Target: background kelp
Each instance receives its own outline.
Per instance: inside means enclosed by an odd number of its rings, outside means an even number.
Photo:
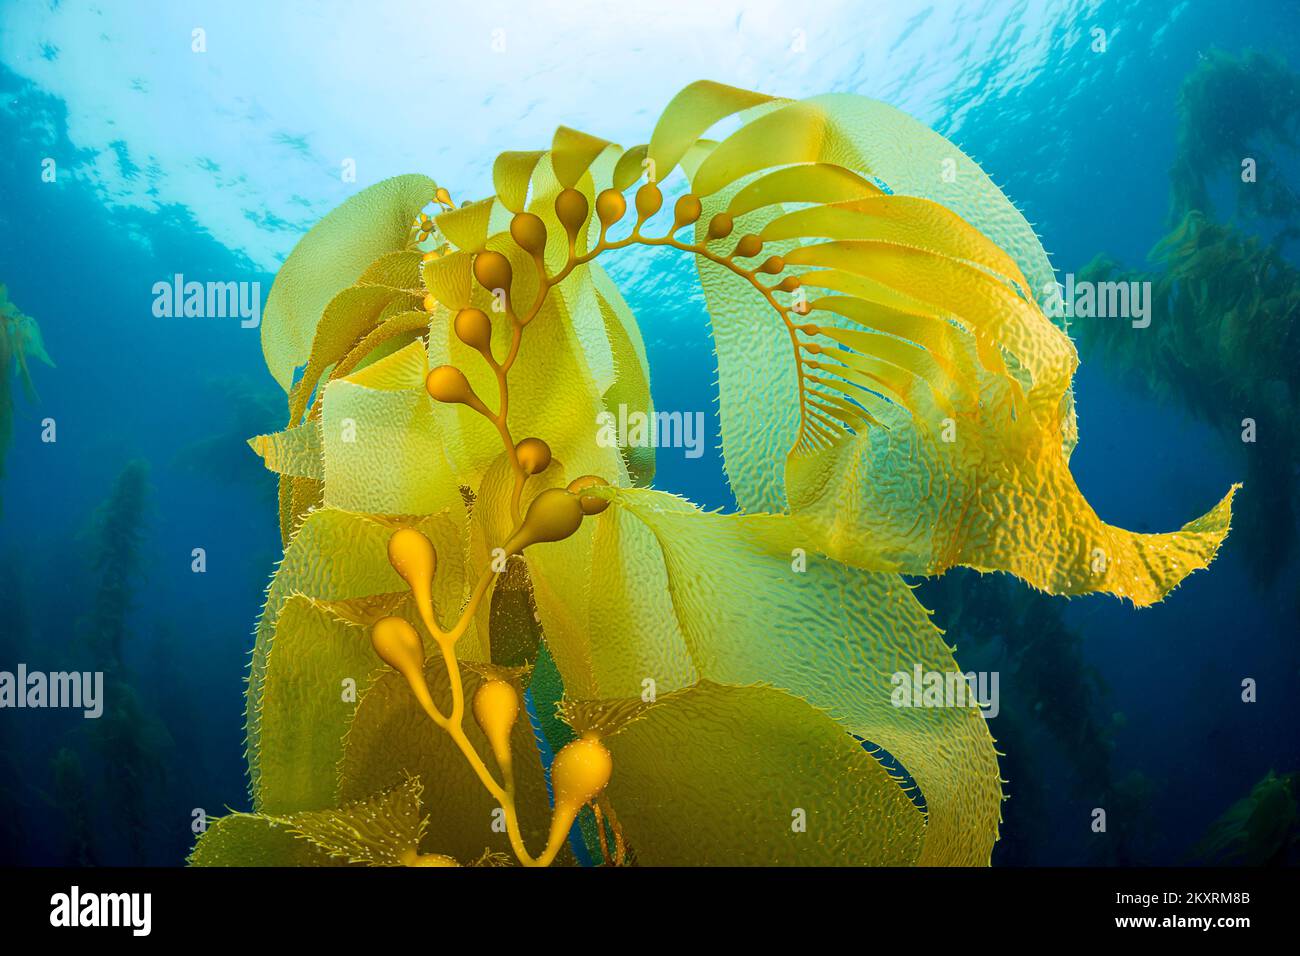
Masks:
[[[12,380],[16,374],[28,399],[35,399],[36,391],[31,376],[31,361],[38,360],[49,366],[54,364],[45,349],[38,324],[34,318],[23,313],[9,298],[7,287],[0,283],[0,478],[4,472],[4,456],[12,439],[14,423],[14,401]]]
[[[137,678],[126,665],[126,654],[135,632],[129,622],[142,572],[142,543],[149,512],[150,493],[147,464],[133,460],[122,471],[94,517],[92,529],[92,573],[96,581],[91,614],[78,623],[94,666],[88,669],[103,673],[105,699],[112,702],[98,719],[91,721],[74,739],[78,751],[90,753],[101,777],[97,780],[82,779],[80,786],[112,807],[114,818],[131,860],[141,864],[152,830],[160,825],[154,801],[165,781],[172,741],[167,727],[137,690]],[[54,759],[55,775],[68,774],[64,796],[73,795],[80,764],[69,763],[62,750]],[[74,818],[84,812],[71,805]],[[80,822],[70,831],[77,834]]]
[[[945,624],[945,638],[959,650],[961,662],[968,671],[1000,675],[997,724],[1007,799],[1004,809],[1004,835],[996,847],[996,862],[1007,865],[1040,865],[1052,859],[1041,850],[1060,834],[1050,831],[1048,803],[1073,805],[1081,815],[1099,805],[1108,809],[1108,839],[1087,844],[1093,862],[1105,865],[1139,865],[1151,862],[1145,854],[1160,826],[1152,783],[1138,770],[1125,771],[1114,763],[1116,737],[1126,722],[1099,671],[1088,663],[1084,633],[1066,620],[1066,604],[1048,594],[1027,590],[1005,576],[980,576],[961,571],[922,582],[916,592]],[[1047,780],[1068,780],[1063,793],[1059,783],[1048,789]],[[1065,772],[1051,772],[1059,763]]]
[[[988,863],[1002,796],[993,741],[977,706],[894,707],[892,674],[958,672],[950,649],[898,572],[937,574],[955,565],[1006,571],[1053,593],[1111,592],[1148,605],[1212,558],[1227,529],[1231,496],[1177,533],[1143,536],[1104,524],[1081,497],[1067,466],[1077,436],[1070,385],[1077,357],[1034,298],[1052,275],[1034,231],[980,169],[946,140],[895,110],[861,97],[829,96],[796,103],[709,83],[692,84],[671,102],[648,144],[628,149],[561,127],[549,151],[502,153],[494,166],[496,197],[460,205],[425,176],[397,177],[354,196],[300,242],[275,283],[262,328],[268,366],[288,395],[288,427],[249,442],[281,480],[281,528],[287,546],[259,624],[248,689],[248,755],[255,812],[219,819],[195,848],[193,863],[422,863],[472,860],[537,843],[546,827],[546,758],[577,733],[550,768],[555,793],[568,793],[566,754],[612,753],[614,776],[583,795],[602,815],[587,849],[610,863]],[[596,442],[596,416],[621,402],[649,405],[648,370],[637,324],[595,256],[634,243],[672,247],[696,257],[718,347],[724,460],[743,514],[706,514],[682,499],[646,488],[653,460]],[[470,766],[428,725],[410,692],[456,701],[492,684],[532,701],[544,739],[520,721],[507,741],[517,768],[502,829]],[[658,181],[681,166],[690,188],[665,223]],[[484,731],[465,723],[462,754],[488,753]],[[702,137],[730,115],[741,127],[719,143]],[[424,644],[397,655],[380,630]],[[625,192],[642,180],[629,233]],[[494,568],[493,549],[524,560]],[[446,664],[418,662],[440,647]],[[501,601],[481,599],[499,578]]]
[[[1079,273],[1080,281],[1135,281],[1152,283],[1152,327],[1135,331],[1122,322],[1078,323],[1084,349],[1094,352],[1141,393],[1181,406],[1214,428],[1228,447],[1243,450],[1245,479],[1251,490],[1238,516],[1242,534],[1247,538],[1246,559],[1260,580],[1271,581],[1295,554],[1295,472],[1300,463],[1300,421],[1295,412],[1300,394],[1300,378],[1294,358],[1300,345],[1300,272],[1283,257],[1279,247],[1230,225],[1209,222],[1200,212],[1192,212],[1152,250],[1153,271],[1127,270],[1108,257],[1098,256]]]
[[[1212,217],[1211,186],[1224,172],[1241,173],[1244,160],[1254,159],[1256,169],[1251,182],[1236,174],[1235,200],[1237,213],[1289,220],[1300,210],[1300,199],[1291,184],[1290,163],[1277,153],[1279,147],[1295,149],[1300,128],[1300,79],[1279,59],[1251,50],[1236,57],[1221,50],[1210,50],[1183,83],[1178,100],[1179,127],[1176,157],[1171,176],[1170,225],[1175,225],[1193,209]]]
[[[1250,491],[1239,517],[1250,569],[1264,582],[1272,580],[1296,552],[1295,474],[1300,466],[1300,367],[1295,360],[1300,342],[1300,273],[1284,253],[1294,233],[1295,197],[1289,192],[1285,148],[1295,149],[1299,79],[1278,63],[1251,52],[1237,58],[1214,52],[1187,78],[1180,99],[1179,159],[1172,170],[1174,226],[1150,252],[1151,269],[1129,269],[1103,253],[1090,262],[1076,277],[1084,281],[1143,281],[1152,283],[1151,326],[1140,330],[1118,321],[1076,322],[1082,348],[1140,391],[1182,407],[1214,429],[1230,449],[1240,450]],[[1238,212],[1253,218],[1234,222],[1215,222],[1207,184],[1237,182]],[[1240,162],[1245,155],[1258,158],[1259,181],[1242,182]],[[1283,217],[1285,227],[1270,240],[1257,235],[1273,217]]]
[[[145,546],[153,495],[145,462],[136,459],[121,470],[75,540],[59,541],[61,576],[80,585],[62,591],[57,615],[29,613],[30,575],[37,576],[42,566],[25,553],[5,560],[0,605],[7,625],[0,639],[0,651],[11,670],[17,661],[51,674],[72,672],[103,677],[94,711],[72,706],[62,713],[46,711],[39,725],[5,721],[0,727],[0,762],[6,769],[0,800],[4,816],[0,847],[6,861],[53,860],[62,865],[99,865],[114,861],[160,865],[172,859],[184,837],[171,822],[177,806],[189,801],[184,787],[169,787],[176,762],[171,730],[186,731],[176,714],[159,708],[155,694],[160,687],[185,695],[189,690],[183,668],[158,666],[157,650],[144,644],[137,619],[148,603],[140,594],[149,561]],[[38,835],[42,818],[58,821],[58,839],[43,846]],[[142,676],[133,664],[143,658],[150,672]],[[90,709],[89,687],[81,705]]]
[[[1243,798],[1235,803],[1209,827],[1193,851],[1193,858],[1206,864],[1258,866],[1294,865],[1300,850],[1300,798],[1296,788],[1300,785],[1300,773],[1278,774],[1271,769]]]

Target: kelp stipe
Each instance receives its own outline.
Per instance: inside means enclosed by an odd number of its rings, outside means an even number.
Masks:
[[[99,770],[89,792],[106,805],[117,824],[113,836],[120,836],[133,863],[143,864],[157,815],[150,794],[166,778],[167,752],[172,745],[169,731],[137,691],[138,682],[125,664],[131,639],[137,636],[129,624],[137,585],[141,584],[144,536],[152,505],[148,464],[141,459],[127,462],[93,517],[90,552],[95,585],[91,614],[77,623],[97,671],[103,671],[105,695],[117,703],[77,733],[88,744],[86,764]]]
[[[219,819],[198,842],[192,863],[418,863],[513,858],[526,865],[568,861],[567,828],[584,806],[595,810],[594,854],[605,864],[988,864],[1003,799],[993,741],[977,706],[895,707],[891,674],[959,672],[951,651],[899,573],[937,574],[957,564],[1010,572],[1053,594],[1108,592],[1148,605],[1211,559],[1227,530],[1231,496],[1177,533],[1141,536],[1102,523],[1081,496],[1067,468],[1076,435],[1070,386],[1076,360],[1071,341],[1044,316],[1034,296],[1053,276],[1031,227],[977,166],[943,138],[886,105],[850,95],[791,102],[702,81],[673,99],[646,145],[627,149],[562,126],[548,151],[502,153],[493,167],[496,196],[456,206],[447,190],[421,175],[388,180],[350,199],[305,237],[277,277],[261,328],[268,366],[289,395],[288,428],[250,441],[281,480],[281,527],[287,544],[258,628],[248,688],[248,753],[254,812]],[[670,247],[696,258],[719,354],[723,458],[743,514],[704,513],[680,498],[644,487],[653,462],[597,443],[593,424],[613,400],[650,411],[649,371],[637,322],[597,258],[630,244]],[[493,613],[492,590],[521,558],[537,618]],[[519,714],[527,691],[542,712],[555,801],[549,810],[538,740]],[[680,165],[689,187],[668,215],[659,183]],[[883,748],[922,791],[922,810],[874,753]],[[730,115],[741,128],[719,143],[701,137]],[[946,157],[958,167],[953,179],[935,174]]]
[[[94,829],[90,816],[90,805],[84,771],[78,753],[71,748],[61,747],[50,760],[52,791],[47,800],[63,817],[68,836],[64,859],[67,866],[97,866],[98,856],[95,846]]]

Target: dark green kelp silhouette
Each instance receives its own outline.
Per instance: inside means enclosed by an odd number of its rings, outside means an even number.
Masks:
[[[68,862],[145,862],[157,813],[157,801],[165,781],[166,753],[170,747],[169,733],[140,696],[126,661],[134,637],[130,621],[134,592],[142,577],[142,547],[149,506],[148,466],[142,460],[127,463],[93,518],[88,549],[93,598],[89,612],[77,622],[80,651],[75,669],[103,673],[103,715],[74,725],[50,761],[52,785],[48,800],[63,814],[68,832]]]
[[[1087,662],[1083,635],[1064,620],[1065,601],[1040,592],[1026,592],[1008,578],[961,573],[922,584],[925,601],[947,620],[946,638],[957,646],[962,668],[999,673],[1001,689],[995,728],[1008,795],[1004,810],[1004,836],[997,846],[993,862],[1003,865],[1041,865],[1040,848],[1052,841],[1049,807],[1063,798],[1060,792],[1048,793],[1045,768],[1061,761],[1072,781],[1068,791],[1082,821],[1094,807],[1107,809],[1106,837],[1092,842],[1091,862],[1109,866],[1147,863],[1153,824],[1149,811],[1152,795],[1150,781],[1138,771],[1120,772],[1113,764],[1116,735],[1125,719],[1109,707],[1109,689],[1098,671]]]
[[[120,671],[128,627],[128,616],[132,606],[132,593],[140,572],[141,554],[148,496],[148,465],[140,460],[129,462],[118,477],[110,494],[95,514],[92,553],[92,572],[96,578],[94,602],[88,624],[88,639],[99,662],[115,674]]]
[[[105,712],[88,731],[104,770],[103,785],[106,804],[117,830],[123,835],[131,859],[140,862],[146,849],[151,822],[150,797],[164,780],[165,766],[162,754],[170,743],[166,730],[142,702],[123,660],[130,635],[129,616],[133,606],[133,593],[141,574],[141,549],[149,501],[148,465],[140,460],[129,462],[120,474],[110,494],[96,515],[93,570],[97,578],[94,604],[90,616],[88,638],[99,668],[104,671]]]
[[[1210,826],[1193,851],[1193,857],[1204,863],[1258,866],[1295,864],[1300,853],[1300,808],[1296,802],[1300,790],[1300,773],[1277,774],[1271,769],[1251,790],[1249,794],[1236,802]]]
[[[1180,98],[1180,127],[1177,159],[1172,169],[1171,230],[1151,249],[1149,269],[1130,269],[1106,254],[1095,257],[1076,277],[1083,282],[1151,282],[1151,326],[1135,330],[1124,322],[1096,321],[1075,324],[1084,360],[1100,360],[1143,393],[1182,407],[1211,427],[1246,465],[1246,492],[1239,505],[1235,527],[1245,540],[1241,551],[1258,579],[1267,584],[1296,553],[1295,474],[1300,465],[1300,363],[1294,361],[1300,341],[1300,273],[1283,252],[1299,233],[1293,221],[1300,204],[1285,172],[1284,151],[1295,148],[1300,116],[1300,79],[1281,63],[1253,52],[1234,57],[1215,51],[1185,81]],[[1217,222],[1211,192],[1226,181],[1235,183],[1237,221]]]
[[[52,792],[50,800],[62,814],[63,820],[62,830],[66,843],[64,863],[71,866],[91,866],[99,864],[99,856],[95,846],[95,839],[87,781],[80,757],[73,748],[60,747],[51,760]]]
[[[1283,165],[1276,160],[1277,147],[1295,147],[1300,123],[1300,79],[1279,59],[1251,50],[1237,56],[1212,49],[1184,82],[1178,98],[1179,128],[1176,157],[1172,173],[1170,225],[1175,226],[1187,213],[1196,210],[1211,216],[1215,213],[1210,196],[1210,182],[1225,171],[1246,172],[1252,162],[1249,176],[1237,176],[1236,207],[1239,214],[1284,218],[1300,210],[1300,204]]]
[[[13,865],[24,860],[27,845],[26,830],[30,790],[23,770],[26,742],[13,720],[0,719],[0,865]],[[0,561],[0,619],[4,624],[0,631],[0,667],[25,659],[30,642],[30,621],[26,604],[24,564],[17,550],[5,553]]]

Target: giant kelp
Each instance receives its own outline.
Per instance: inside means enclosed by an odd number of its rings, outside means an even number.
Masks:
[[[1096,321],[1075,323],[1082,347],[1138,390],[1182,407],[1214,429],[1228,447],[1242,451],[1250,493],[1239,521],[1246,559],[1259,580],[1271,581],[1295,554],[1296,520],[1294,476],[1300,461],[1300,420],[1295,411],[1300,395],[1300,368],[1294,359],[1300,344],[1300,272],[1285,255],[1286,243],[1295,237],[1294,212],[1299,208],[1283,171],[1300,129],[1300,79],[1280,62],[1250,51],[1237,57],[1217,51],[1207,56],[1187,78],[1180,94],[1178,157],[1172,169],[1171,229],[1152,247],[1149,269],[1128,268],[1106,254],[1096,256],[1076,277],[1083,282],[1147,282],[1152,287],[1150,327],[1133,330],[1126,322]],[[1208,186],[1226,178],[1238,184],[1237,220],[1216,221]],[[1259,235],[1278,216],[1290,223],[1270,238]],[[1258,163],[1258,176],[1242,176],[1243,156]]]
[[[1094,862],[1123,866],[1146,862],[1143,853],[1160,821],[1147,819],[1152,793],[1150,782],[1138,771],[1121,772],[1115,765],[1116,736],[1126,719],[1112,707],[1109,686],[1087,658],[1085,632],[1067,621],[1065,601],[1024,588],[1008,576],[955,573],[922,582],[917,594],[945,624],[946,638],[962,650],[961,661],[968,671],[997,673],[1000,680],[997,720],[1000,747],[1006,752],[999,766],[1008,782],[1008,802],[1004,811],[1007,835],[997,844],[995,861],[1013,865],[1040,864],[1056,858],[1049,849],[1061,834],[1054,832],[1049,804],[1077,801],[1076,814],[1101,805],[1111,816],[1104,840],[1089,832],[1080,842]],[[1068,788],[1043,769],[1061,763],[1067,770]]]
[[[52,366],[52,361],[45,349],[39,327],[35,319],[24,313],[10,300],[6,286],[0,282],[0,478],[4,473],[4,457],[13,436],[14,399],[12,393],[12,377],[17,375],[29,399],[35,398],[36,391],[31,376],[31,361],[36,360]]]
[[[93,653],[105,670],[116,675],[122,666],[124,648],[129,631],[128,618],[132,605],[132,595],[141,570],[141,549],[149,500],[148,464],[138,459],[128,463],[118,475],[105,500],[96,511],[93,521],[92,569],[96,579],[93,608],[87,626],[88,639]]]
[[[288,428],[250,442],[280,479],[285,553],[259,623],[248,689],[248,756],[255,812],[220,819],[198,843],[193,862],[432,864],[506,851],[526,865],[563,861],[569,825],[584,806],[595,809],[600,858],[611,863],[988,863],[1002,793],[993,741],[976,706],[895,707],[891,674],[958,672],[950,649],[900,573],[937,574],[956,565],[1008,572],[1053,594],[1109,593],[1149,605],[1211,559],[1227,531],[1231,496],[1178,532],[1142,536],[1102,523],[1072,481],[1074,347],[1033,299],[1052,273],[1032,228],[978,167],[945,139],[888,106],[857,96],[826,96],[796,103],[702,81],[671,101],[647,144],[629,150],[562,126],[548,151],[502,153],[494,165],[495,196],[455,206],[448,191],[422,175],[384,181],[349,200],[304,237],[276,278],[262,327],[267,366],[289,395]],[[645,450],[602,446],[593,423],[615,403],[650,412],[648,362],[634,316],[596,259],[632,244],[676,249],[696,259],[718,347],[723,456],[742,513],[717,515],[645,486],[654,465]],[[551,731],[553,810],[548,814],[539,744],[519,712],[526,691]],[[681,166],[688,191],[667,211],[659,183]],[[504,583],[530,589],[523,605],[488,599]],[[740,128],[718,143],[703,136],[729,116]],[[339,827],[366,843],[337,844]]]
[[[1287,219],[1300,210],[1300,199],[1291,185],[1290,163],[1279,151],[1300,146],[1300,79],[1282,60],[1254,50],[1234,55],[1218,49],[1207,52],[1180,88],[1178,103],[1179,126],[1175,160],[1171,173],[1171,227],[1193,210],[1212,216],[1211,184],[1228,172],[1236,183],[1236,210],[1241,214]],[[1241,175],[1249,165],[1250,175]]]
[[[1206,833],[1193,850],[1193,856],[1201,862],[1221,865],[1227,863],[1251,866],[1294,864],[1300,844],[1300,797],[1297,793],[1300,773],[1279,774],[1270,769],[1252,788],[1249,794],[1236,802],[1207,828]]]
[[[21,862],[26,843],[31,783],[22,772],[22,752],[23,738],[15,721],[0,721],[0,865],[11,865]],[[0,660],[9,662],[26,660],[31,636],[31,619],[26,600],[27,572],[29,562],[25,554],[14,549],[8,549],[0,558],[0,619],[6,623],[0,631]]]
[[[1295,410],[1300,388],[1294,357],[1300,344],[1300,271],[1289,263],[1279,247],[1230,224],[1214,223],[1195,210],[1157,244],[1151,254],[1153,270],[1127,269],[1109,256],[1098,256],[1079,272],[1081,282],[1148,282],[1152,290],[1152,327],[1135,331],[1122,322],[1078,323],[1083,346],[1140,392],[1180,406],[1213,428],[1229,448],[1243,449],[1246,478],[1252,489],[1239,521],[1248,540],[1245,557],[1260,581],[1271,581],[1294,555],[1296,518],[1294,484],[1300,426]]]
[[[146,462],[138,459],[126,463],[93,516],[90,553],[95,587],[91,611],[79,624],[93,664],[89,669],[103,672],[106,704],[103,715],[77,731],[78,742],[86,744],[85,753],[96,757],[101,779],[93,792],[97,803],[101,801],[115,823],[115,835],[120,835],[131,862],[142,863],[150,830],[158,824],[150,798],[164,778],[170,734],[151,708],[142,700],[126,662],[134,631],[131,622],[135,591],[143,572],[143,544],[150,506],[149,468]],[[55,764],[56,771],[68,771],[71,765],[61,756]],[[75,758],[77,752],[65,747]]]

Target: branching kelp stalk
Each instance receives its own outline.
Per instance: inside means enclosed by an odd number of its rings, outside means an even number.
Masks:
[[[495,196],[455,207],[447,190],[418,174],[380,182],[335,210],[300,242],[276,278],[262,326],[266,363],[289,397],[287,429],[249,442],[281,479],[280,520],[286,550],[258,626],[246,699],[253,812],[219,819],[198,843],[191,862],[396,865],[498,860],[506,848],[524,866],[565,862],[566,835],[581,810],[592,807],[601,862],[987,864],[1003,799],[992,737],[974,703],[898,705],[891,674],[957,675],[953,653],[901,574],[937,575],[956,565],[1007,571],[1052,594],[1112,593],[1145,607],[1211,561],[1228,528],[1231,496],[1177,532],[1142,536],[1104,523],[1083,499],[1067,467],[1077,437],[1070,386],[1077,356],[1032,295],[1053,275],[1032,228],[981,170],[950,143],[894,109],[857,96],[824,96],[797,103],[701,81],[670,102],[647,144],[628,149],[562,126],[548,151],[502,153],[494,165]],[[653,416],[645,351],[635,317],[597,261],[602,252],[636,245],[677,248],[696,260],[718,347],[723,459],[741,514],[708,513],[646,485],[653,453],[601,444],[595,425],[616,406]],[[552,752],[550,814],[537,738],[518,714],[527,689]],[[689,186],[666,220],[660,181],[681,167]],[[741,128],[719,143],[703,134],[731,115]],[[957,177],[932,173],[946,157]]]

